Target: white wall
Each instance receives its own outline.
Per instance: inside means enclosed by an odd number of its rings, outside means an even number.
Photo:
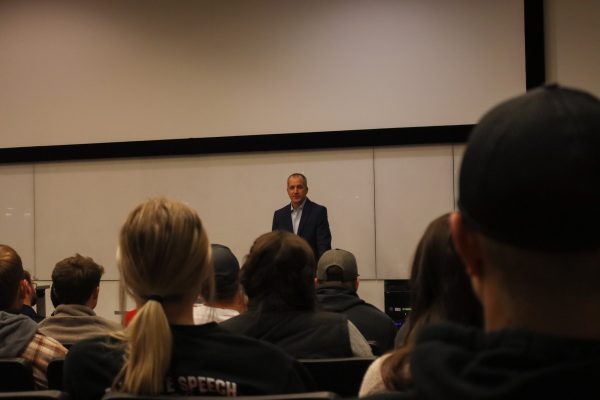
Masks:
[[[600,2],[592,0],[546,0],[545,4],[547,81],[559,83],[584,89],[600,97]]]
[[[307,0],[209,0],[187,1],[152,0],[141,2],[124,1],[55,0],[49,3],[32,0],[8,0],[0,2],[0,147],[13,147],[198,137],[462,124],[474,123],[481,113],[499,100],[524,91],[525,73],[522,0],[487,1],[473,0]]]

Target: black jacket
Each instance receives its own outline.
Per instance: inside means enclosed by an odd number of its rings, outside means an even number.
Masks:
[[[171,394],[196,395],[231,396],[290,393],[315,390],[314,382],[306,370],[295,360],[273,345],[232,333],[213,323],[191,326],[171,325],[173,341],[171,365],[165,378],[165,393]],[[71,400],[84,399],[89,400],[100,399],[111,386],[123,363],[123,346],[115,339],[104,336],[80,341],[71,348],[66,357],[64,367],[64,381]]]
[[[396,328],[392,319],[387,315],[372,305],[367,303],[358,297],[356,291],[351,288],[339,285],[341,286],[319,286],[317,289],[317,297],[318,301],[324,310],[339,313],[345,314],[348,318],[359,330],[371,345],[375,355],[382,354],[392,349],[394,345],[394,340],[396,333]]]
[[[280,347],[295,358],[322,358],[349,357],[353,355],[349,337],[347,317],[339,314],[326,312],[298,312],[260,313],[249,311],[221,323],[220,326],[235,332],[272,343]]]
[[[298,235],[306,240],[310,245],[313,251],[317,261],[323,253],[331,248],[331,234],[328,221],[327,208],[311,201],[307,198],[302,211],[302,214],[298,229]],[[291,205],[289,204],[275,211],[273,216],[272,231],[281,230],[293,233],[293,227],[291,217]]]
[[[553,399],[598,398],[600,393],[600,341],[563,338],[522,331],[508,330],[485,334],[480,330],[453,325],[440,325],[424,328],[419,336],[411,357],[411,371],[414,388],[406,392],[372,396],[378,399],[487,399],[491,400],[510,399]]]

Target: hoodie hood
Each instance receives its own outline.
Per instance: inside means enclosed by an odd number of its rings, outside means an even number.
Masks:
[[[441,325],[424,328],[412,353],[411,370],[414,386],[419,398],[472,399],[572,398],[574,393],[597,392],[597,383],[600,378],[600,341],[563,338],[522,331],[506,330],[486,334],[479,330],[451,325]]]
[[[318,301],[325,310],[333,312],[343,312],[357,305],[366,304],[363,300],[361,300],[353,289],[345,286],[319,286],[316,292]]]
[[[16,357],[22,354],[37,332],[37,324],[30,318],[24,315],[18,314],[12,314],[4,311],[0,311],[0,358],[7,358]]]

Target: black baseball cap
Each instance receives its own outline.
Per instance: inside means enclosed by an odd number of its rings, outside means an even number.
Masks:
[[[556,85],[547,85],[501,103],[484,115],[472,132],[464,155],[460,172],[458,205],[464,220],[489,237],[521,248],[546,252],[562,252],[592,250],[600,247],[600,100],[586,92]]]
[[[228,247],[220,244],[211,244],[212,257],[214,268],[214,274],[217,279],[223,279],[229,281],[234,281],[238,279],[240,268],[238,260]]]

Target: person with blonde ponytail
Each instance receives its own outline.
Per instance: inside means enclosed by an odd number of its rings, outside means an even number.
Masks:
[[[65,382],[67,391],[73,399],[100,399],[107,390],[147,395],[168,394],[237,396],[242,395],[294,393],[313,389],[311,379],[297,362],[272,345],[226,331],[215,323],[194,325],[193,305],[200,292],[211,292],[214,280],[209,241],[200,219],[194,210],[182,203],[162,198],[155,198],[138,205],[129,215],[120,231],[117,261],[121,277],[121,284],[138,305],[138,311],[125,330],[114,332],[107,336],[84,340],[74,345],[65,361]]]

